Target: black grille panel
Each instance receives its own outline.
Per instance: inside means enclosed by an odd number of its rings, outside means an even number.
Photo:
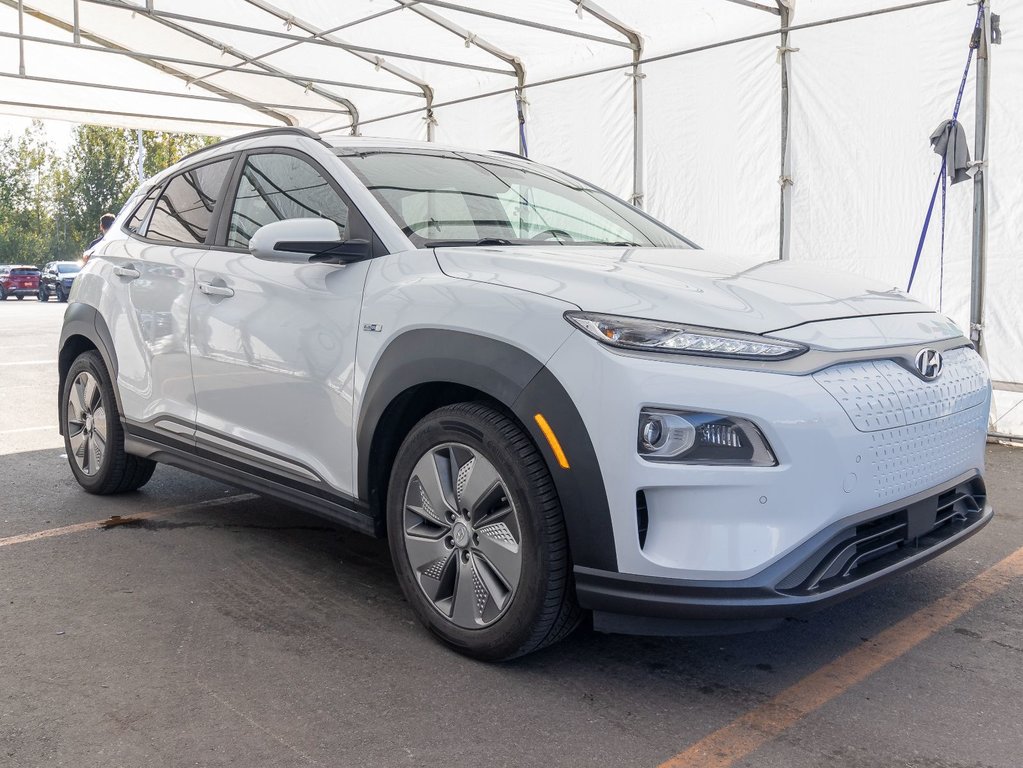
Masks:
[[[779,591],[788,594],[806,595],[823,593],[867,577],[900,561],[932,548],[975,522],[982,513],[986,498],[983,482],[977,477],[951,489],[880,517],[851,527],[839,533],[778,585]]]

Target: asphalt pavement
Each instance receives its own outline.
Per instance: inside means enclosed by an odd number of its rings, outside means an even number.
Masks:
[[[1023,449],[989,446],[988,486],[997,516],[984,531],[949,553],[864,595],[769,632],[724,637],[646,638],[601,635],[584,628],[554,648],[508,663],[488,666],[443,649],[419,626],[402,597],[384,545],[263,497],[163,466],[140,493],[102,499],[82,493],[71,475],[56,428],[56,346],[64,304],[0,301],[0,766],[517,766],[738,766],[764,768],[1021,768],[1023,757]]]

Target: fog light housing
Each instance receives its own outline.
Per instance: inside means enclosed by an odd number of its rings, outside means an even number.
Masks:
[[[777,466],[778,462],[766,439],[757,426],[747,419],[705,412],[644,408],[639,414],[637,449],[641,457],[648,461],[693,464],[757,466]]]

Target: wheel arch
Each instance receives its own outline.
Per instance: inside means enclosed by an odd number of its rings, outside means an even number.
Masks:
[[[522,349],[501,341],[465,332],[436,329],[416,329],[397,336],[382,353],[367,382],[356,428],[358,454],[357,475],[359,494],[378,518],[384,519],[387,483],[398,449],[411,428],[426,414],[444,405],[472,400],[485,401],[514,417],[537,446],[550,471],[561,503],[575,564],[618,570],[609,506],[599,465],[584,422],[563,386],[544,364]],[[564,470],[533,416],[543,413],[568,457],[570,467]]]
[[[94,350],[99,353],[110,376],[119,413],[123,413],[117,386],[117,360],[111,334],[103,318],[95,308],[87,304],[73,303],[68,306],[65,315],[58,348],[58,387],[57,394],[58,428],[63,435],[63,425],[61,416],[62,398],[67,375],[75,359],[84,352]]]

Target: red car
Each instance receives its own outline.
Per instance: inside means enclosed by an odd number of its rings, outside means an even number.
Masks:
[[[32,266],[15,265],[0,267],[0,300],[5,300],[9,296],[14,296],[21,301],[26,295],[36,295],[39,287],[40,270]]]

